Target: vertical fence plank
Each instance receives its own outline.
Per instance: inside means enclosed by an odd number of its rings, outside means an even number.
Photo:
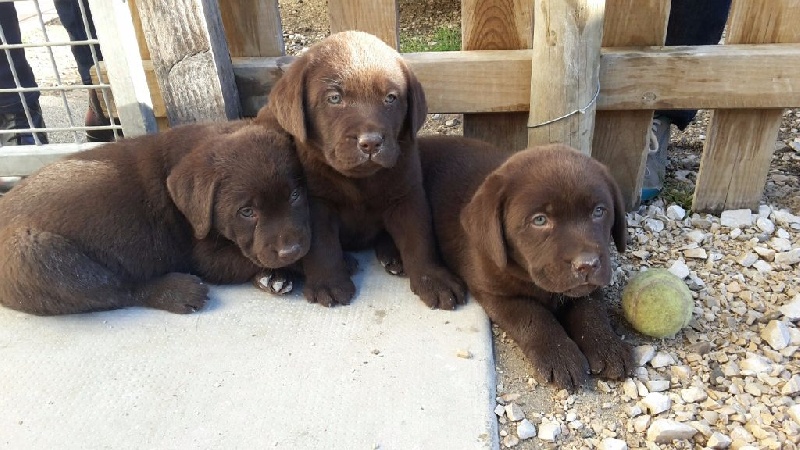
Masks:
[[[595,120],[595,128],[592,147],[592,156],[607,165],[622,191],[626,206],[629,210],[637,207],[640,201],[649,131],[652,122],[653,110],[641,110],[639,111],[598,111]],[[664,44],[670,7],[670,0],[606,0],[606,10],[602,46],[607,47],[647,46]]]
[[[399,48],[398,7],[398,0],[329,0],[328,4],[331,33],[349,30],[358,30],[368,32],[375,35],[394,48]]]
[[[284,45],[279,8],[277,0],[261,0],[257,1],[226,1],[218,2],[229,50],[232,57],[268,57],[284,55]]]
[[[98,36],[103,44],[104,62],[114,98],[117,112],[125,136],[134,136],[158,131],[152,107],[152,103],[139,49],[126,44],[136,37],[135,25],[125,0],[90,0],[89,4],[92,12]]]
[[[167,109],[167,116],[171,125],[203,121],[217,121],[238,118],[240,114],[240,106],[229,53],[218,6],[216,0],[137,0],[137,6],[159,86]]]
[[[765,186],[775,142],[782,117],[782,109],[762,110],[715,110],[708,125],[707,139],[701,160],[693,201],[693,210],[717,212],[727,209],[749,208],[753,210],[757,209]],[[732,5],[725,42],[731,44],[800,43],[800,0],[735,0]]]
[[[231,57],[273,57],[285,55],[279,5],[277,0],[260,0],[258,1],[225,1],[219,2],[220,12]],[[261,85],[257,81],[236,75],[235,80],[239,94],[239,100],[243,115],[251,115],[262,107],[266,101],[266,95],[243,95],[254,83]]]
[[[533,36],[533,0],[462,0],[462,50],[503,50],[526,49],[531,47]],[[464,114],[464,136],[485,140],[502,148],[515,151],[526,147],[528,140],[527,123],[528,113],[513,112],[509,113]]]
[[[570,145],[585,153],[590,154],[594,127],[595,107],[592,101],[598,90],[600,54],[605,0],[535,0],[530,110],[528,122],[528,141],[530,145],[546,144],[559,142]],[[586,109],[584,114],[574,114],[562,119],[557,119],[579,109]]]

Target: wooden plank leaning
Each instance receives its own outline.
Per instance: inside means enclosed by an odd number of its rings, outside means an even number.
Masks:
[[[621,189],[626,207],[630,210],[638,206],[640,201],[648,140],[648,136],[653,116],[653,110],[626,111],[598,111],[595,120],[595,129],[592,146],[592,156],[607,165]],[[655,46],[664,44],[670,7],[670,0],[607,0],[602,46],[610,47]]]
[[[462,0],[462,50],[510,50],[531,48],[533,36],[533,10],[534,2],[530,0]],[[464,136],[484,140],[510,151],[515,151],[527,147],[528,139],[527,124],[528,116],[527,109],[523,112],[496,112],[464,114]],[[498,83],[505,83],[514,74],[510,73],[496,74],[494,80]],[[474,96],[480,91],[469,91]]]
[[[739,109],[714,110],[710,120],[694,194],[692,209],[696,211],[717,212],[728,209],[744,209],[757,210],[765,186],[778,131],[782,118],[782,109],[743,110]],[[732,44],[800,43],[800,0],[735,0],[732,4],[725,43]],[[792,92],[791,88],[776,83],[775,92],[781,94]]]

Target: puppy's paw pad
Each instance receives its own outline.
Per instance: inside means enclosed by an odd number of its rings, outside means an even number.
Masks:
[[[144,305],[178,314],[186,314],[195,312],[203,308],[208,300],[209,288],[201,279],[193,275],[178,273],[171,273],[159,279],[155,280],[145,287],[144,297]]]
[[[310,303],[317,303],[323,306],[330,307],[338,305],[346,305],[350,303],[355,294],[355,286],[349,278],[346,283],[342,282],[337,284],[311,284],[307,281],[304,290],[304,295]]]
[[[526,349],[523,351],[532,364],[534,375],[538,382],[551,383],[561,389],[566,389],[573,392],[587,382],[589,373],[589,365],[586,358],[571,340],[566,340],[552,345]]]
[[[293,282],[285,273],[278,271],[270,271],[258,275],[254,280],[255,286],[264,291],[277,295],[284,295],[293,291]]]
[[[460,279],[452,275],[444,269],[435,269],[418,277],[412,278],[411,283],[411,288],[414,293],[417,294],[426,305],[433,309],[453,310],[459,305],[466,303],[467,295],[467,291]]]
[[[634,367],[632,347],[615,336],[611,338],[600,342],[600,344],[589,349],[584,349],[584,353],[589,361],[591,372],[605,379],[620,380],[632,375]]]

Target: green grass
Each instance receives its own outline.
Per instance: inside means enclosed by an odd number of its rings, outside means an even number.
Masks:
[[[685,209],[687,213],[691,211],[692,208],[693,192],[692,186],[685,184],[687,183],[673,182],[669,180],[665,184],[664,190],[659,195],[665,202],[667,205],[674,203]]]
[[[457,27],[452,28],[444,26],[440,26],[434,33],[433,37],[419,36],[410,36],[400,35],[400,51],[403,53],[409,53],[439,51],[456,51],[461,49],[461,30]]]

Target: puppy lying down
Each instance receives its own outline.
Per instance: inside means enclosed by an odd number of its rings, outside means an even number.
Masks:
[[[41,168],[0,199],[0,304],[37,315],[67,314],[143,305],[176,313],[188,313],[201,309],[207,300],[208,287],[202,282],[240,283],[261,275],[267,268],[279,268],[295,262],[309,250],[310,226],[302,170],[289,136],[276,127],[240,122],[186,125],[153,135],[131,138],[92,149]]]
[[[464,279],[470,291],[492,319],[512,337],[532,363],[536,379],[571,390],[583,384],[590,373],[611,379],[621,379],[633,370],[631,350],[611,329],[600,288],[610,283],[612,271],[609,250],[612,239],[619,251],[624,251],[626,244],[626,219],[619,188],[601,163],[562,144],[527,149],[512,155],[483,142],[457,137],[436,136],[419,138],[425,186],[433,214],[435,233],[442,256],[448,267]],[[384,264],[397,264],[397,255],[385,250],[382,257]]]

